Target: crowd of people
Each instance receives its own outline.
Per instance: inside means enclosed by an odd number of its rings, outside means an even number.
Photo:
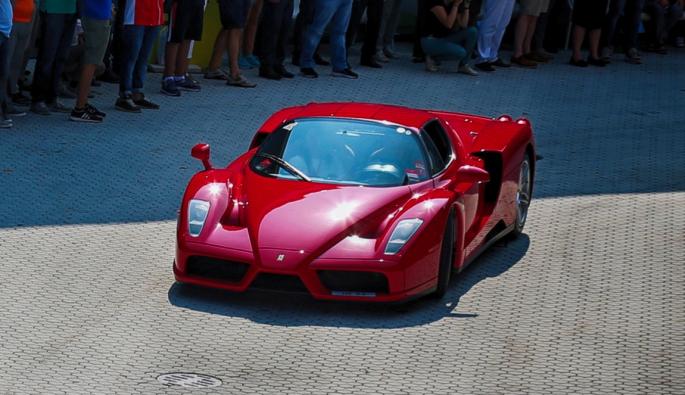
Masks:
[[[92,86],[106,82],[119,84],[119,94],[114,106],[117,110],[134,113],[160,107],[145,96],[144,89],[150,56],[162,27],[167,25],[164,52],[164,68],[160,92],[170,96],[181,96],[182,91],[199,92],[202,86],[188,73],[194,43],[203,39],[204,18],[219,18],[222,29],[214,39],[213,53],[204,74],[205,79],[225,81],[230,86],[250,88],[257,86],[240,71],[257,67],[259,77],[274,80],[295,78],[286,66],[287,51],[292,42],[291,62],[304,78],[318,78],[317,66],[331,66],[333,76],[356,79],[348,54],[350,46],[356,43],[364,13],[366,19],[359,66],[377,68],[398,57],[394,44],[403,0],[301,0],[294,20],[294,0],[218,0],[218,15],[206,14],[207,0],[0,0],[0,78],[1,128],[13,127],[12,117],[26,116],[25,108],[36,114],[68,113],[72,121],[100,123],[107,115],[89,102]],[[558,44],[551,44],[550,26],[559,26],[564,19],[570,30],[572,53],[569,64],[579,67],[604,67],[611,62],[615,48],[621,47],[628,63],[640,64],[638,33],[645,27],[645,50],[662,54],[667,53],[666,44],[683,47],[683,0],[417,0],[413,60],[424,63],[427,71],[436,73],[443,65],[456,63],[455,71],[472,76],[514,66],[532,69],[553,59]],[[513,31],[513,54],[509,60],[503,59],[499,52],[506,30]],[[328,32],[330,61],[320,55],[321,40]],[[75,101],[74,107],[64,106],[59,98],[69,98]],[[228,58],[228,71],[221,68],[225,54]],[[507,29],[517,9],[515,25]],[[583,47],[588,47],[589,55],[583,56]],[[34,57],[33,70],[26,70]],[[643,14],[648,16],[648,23],[643,24]]]

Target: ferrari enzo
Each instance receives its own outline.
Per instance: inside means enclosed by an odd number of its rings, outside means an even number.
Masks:
[[[173,271],[178,282],[242,292],[251,288],[307,292],[317,299],[393,302],[406,300],[432,293],[441,297],[446,291],[452,274],[463,269],[483,251],[504,236],[516,236],[523,231],[531,199],[536,160],[535,145],[529,121],[504,115],[494,119],[452,112],[412,109],[398,106],[358,103],[319,103],[282,109],[270,117],[255,134],[248,151],[224,168],[213,168],[207,143],[193,146],[192,156],[202,161],[204,168],[191,179],[183,197],[177,229],[177,248]]]

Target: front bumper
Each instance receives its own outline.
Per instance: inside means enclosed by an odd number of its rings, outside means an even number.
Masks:
[[[177,250],[173,269],[176,280],[183,283],[238,292],[243,292],[253,288],[264,288],[282,291],[306,291],[316,299],[327,300],[394,302],[412,299],[432,291],[437,283],[435,277],[418,285],[407,279],[407,274],[416,272],[402,263],[389,260],[318,259],[290,266],[286,265],[278,266],[261,264],[252,252],[199,243],[184,242]]]

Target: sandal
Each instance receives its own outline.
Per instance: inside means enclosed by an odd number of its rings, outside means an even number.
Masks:
[[[225,81],[229,79],[226,73],[222,70],[218,69],[219,70],[209,70],[204,74],[204,78],[206,79],[215,80],[221,80]]]
[[[239,75],[236,77],[228,76],[227,85],[246,88],[253,88],[257,86],[257,84],[250,82],[241,75]]]

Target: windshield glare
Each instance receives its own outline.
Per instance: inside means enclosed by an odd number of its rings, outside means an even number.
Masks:
[[[396,186],[414,183],[428,179],[427,162],[422,145],[414,132],[402,127],[375,122],[357,120],[325,118],[321,119],[309,118],[296,120],[284,125],[265,139],[251,162],[251,168],[260,174],[289,179],[302,179],[295,174],[298,171],[314,182],[371,186]],[[268,158],[269,154],[283,160],[278,161]]]

